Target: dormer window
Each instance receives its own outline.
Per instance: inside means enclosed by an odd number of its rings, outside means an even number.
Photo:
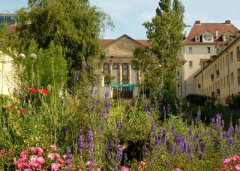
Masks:
[[[230,39],[230,35],[224,35],[224,41],[228,41]]]
[[[195,37],[195,42],[200,42],[200,36],[198,35],[196,36]]]
[[[228,41],[231,37],[233,34],[231,32],[227,31],[223,36],[223,41]]]
[[[214,37],[210,34],[206,34],[203,36],[205,42],[206,41],[212,41],[212,37]]]

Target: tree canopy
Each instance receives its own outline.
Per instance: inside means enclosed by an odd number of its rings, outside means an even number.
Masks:
[[[20,25],[17,30],[18,38],[21,43],[18,44],[18,51],[28,48],[32,39],[35,40],[39,48],[45,49],[49,46],[51,41],[55,41],[53,43],[62,47],[64,57],[67,61],[69,74],[70,73],[77,70],[81,71],[84,67],[86,63],[94,63],[95,59],[100,57],[103,55],[102,46],[100,40],[101,34],[107,26],[112,26],[112,24],[109,16],[103,12],[98,10],[94,5],[92,8],[86,0],[29,0],[29,6],[18,11]]]
[[[167,98],[175,94],[176,65],[177,67],[176,57],[179,51],[183,44],[183,32],[185,25],[183,20],[184,18],[184,7],[179,0],[160,0],[159,6],[156,10],[156,14],[151,21],[143,23],[147,30],[147,36],[149,40],[150,40],[152,44],[151,49],[153,53],[157,56],[158,62],[160,65],[159,69],[155,70],[160,74],[157,74],[160,79],[148,79],[148,84],[151,88],[153,93],[158,96],[160,92],[162,94]],[[154,75],[156,76],[156,72]],[[160,80],[157,82],[155,81]]]

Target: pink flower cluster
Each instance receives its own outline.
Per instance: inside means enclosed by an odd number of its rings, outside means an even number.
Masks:
[[[142,161],[139,163],[138,164],[138,171],[144,171],[147,164],[146,162]],[[119,171],[132,171],[130,169],[124,166],[123,165]]]
[[[57,171],[61,168],[64,168],[64,160],[62,156],[57,153],[57,147],[53,146],[50,147],[54,150],[54,153],[49,153],[46,155],[44,154],[44,150],[40,147],[32,147],[28,150],[23,150],[20,154],[20,158],[14,162],[14,164],[16,167],[17,168],[16,171],[20,171],[24,170],[25,171],[42,170],[46,171],[50,170],[53,171]]]
[[[235,156],[228,158],[223,161],[223,165],[222,166],[221,171],[225,171],[229,170],[240,171],[240,156]]]

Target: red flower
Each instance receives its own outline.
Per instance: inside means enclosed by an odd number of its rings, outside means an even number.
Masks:
[[[28,92],[34,93],[37,93],[37,89],[33,87],[31,88],[30,89],[29,87]]]
[[[15,108],[15,106],[11,105],[7,107],[10,111],[11,110]]]
[[[24,108],[20,109],[20,112],[23,113],[29,112],[28,111],[28,110]]]
[[[42,89],[41,92],[43,94],[48,94],[48,90],[44,89]]]

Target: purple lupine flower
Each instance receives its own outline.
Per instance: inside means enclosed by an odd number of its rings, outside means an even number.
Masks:
[[[65,129],[66,133],[70,132],[70,126],[68,124]]]
[[[101,124],[100,125],[101,132],[104,132],[104,126],[105,125]]]
[[[212,134],[212,130],[209,130],[207,133],[208,136],[211,136]]]
[[[105,115],[109,114],[110,110],[109,112],[109,109],[107,109],[103,111],[104,116]]]
[[[176,127],[173,123],[172,128],[172,135],[175,136],[176,134]]]
[[[159,101],[163,101],[163,97],[164,97],[162,93],[160,93],[159,96]]]
[[[186,139],[183,143],[183,151],[186,152],[187,152],[188,148],[188,143],[187,145]]]
[[[111,103],[110,102],[106,102],[105,106],[108,108],[110,108],[111,107]]]
[[[119,143],[115,152],[114,158],[116,165],[117,168],[120,164],[120,163],[122,156],[122,149],[120,145]]]
[[[112,140],[109,139],[107,142],[109,150],[110,149],[113,147],[113,143]]]
[[[154,137],[155,141],[155,145],[159,145],[160,144],[160,140],[157,133],[155,133]]]
[[[156,124],[154,120],[151,126],[151,129],[154,134],[156,130]]]
[[[67,170],[71,170],[72,164],[72,154],[71,149],[72,148],[68,147],[66,149],[66,160],[65,158],[66,168]]]
[[[179,132],[181,133],[177,136],[176,141],[177,144],[181,144],[183,142],[184,138],[182,134],[182,132]]]
[[[193,135],[193,126],[191,125],[189,129],[189,133],[188,131],[190,137],[194,136]]]
[[[201,114],[199,113],[201,112],[197,112],[196,119],[195,117],[196,121],[200,121]]]
[[[166,142],[167,132],[165,128],[164,128],[162,132],[162,138],[163,142]]]
[[[80,72],[78,71],[76,71],[75,76],[75,80],[78,81],[79,80]]]
[[[91,168],[94,166],[92,166],[94,162],[94,143],[93,142],[94,136],[92,131],[88,131],[88,141],[89,149],[89,153],[91,164],[90,168],[91,166]]]
[[[196,148],[197,153],[200,149],[200,144],[198,143],[196,147]]]
[[[222,128],[224,128],[224,119],[221,123]]]
[[[110,92],[106,91],[105,96],[105,100],[107,100],[109,95],[109,93]]]
[[[80,152],[80,156],[82,157],[82,153],[84,148],[84,137],[83,132],[81,129],[78,135],[77,146],[78,144],[78,151]]]
[[[196,140],[201,138],[201,135],[202,133],[200,129],[199,132],[198,130],[194,138],[195,142]]]
[[[144,112],[147,113],[148,111],[148,105],[144,105]]]
[[[205,144],[206,143],[202,142],[200,144],[201,151],[204,152],[205,150]]]
[[[203,155],[201,154],[199,154],[199,160],[202,160],[203,159]]]
[[[146,156],[147,156],[148,152],[149,152],[148,148],[144,145],[143,150],[143,155]]]
[[[175,107],[177,111],[178,109],[178,104],[175,98]]]
[[[61,97],[60,102],[62,105],[66,102],[65,101],[64,97]]]
[[[191,143],[188,147],[188,154],[191,154],[193,152],[194,148],[194,147]]]
[[[172,146],[171,153],[172,157],[177,151],[176,147]]]
[[[167,114],[166,109],[164,105],[163,108],[164,120],[166,120],[166,118]]]
[[[93,100],[93,104],[95,105],[99,104],[99,100]]]
[[[89,61],[86,61],[85,64],[85,68],[89,68],[90,65]]]
[[[166,161],[168,162],[164,162],[166,163],[164,164],[166,168],[170,167],[170,163],[171,165],[170,161]]]

